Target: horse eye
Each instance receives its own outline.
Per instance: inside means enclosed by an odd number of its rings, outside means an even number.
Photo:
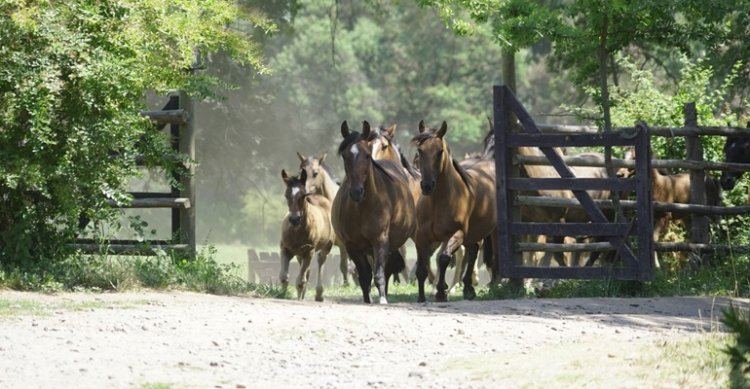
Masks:
[[[314,177],[312,178],[316,178],[318,176],[319,172],[313,172],[312,176]]]

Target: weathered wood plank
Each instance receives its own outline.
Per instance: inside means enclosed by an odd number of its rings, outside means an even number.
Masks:
[[[513,190],[520,190],[524,191],[531,190],[600,190],[623,191],[634,191],[636,187],[636,181],[631,179],[607,178],[509,178],[507,188]]]
[[[533,223],[515,222],[510,224],[510,233],[514,235],[541,235],[564,236],[623,236],[629,233],[630,223]]]
[[[118,208],[177,208],[188,209],[191,207],[191,203],[188,198],[160,197],[162,198],[154,197],[150,198],[134,198],[130,204],[119,204],[115,201],[111,199],[106,200],[111,207]]]
[[[691,169],[699,169],[715,171],[750,172],[750,164],[720,162],[706,161],[699,162],[684,160],[651,160],[652,168],[662,169],[662,168],[690,170]],[[569,166],[582,166],[605,167],[604,160],[599,161],[593,158],[586,157],[562,156],[562,160]],[[538,156],[529,156],[515,155],[513,158],[513,164],[546,165],[552,165],[546,157]],[[614,168],[635,168],[635,161],[613,158],[612,162]]]
[[[527,278],[578,279],[611,278],[621,280],[631,280],[636,279],[637,275],[635,271],[631,269],[623,268],[595,267],[543,267],[517,266],[512,269],[511,276]]]
[[[174,251],[182,252],[189,250],[189,246],[185,244],[152,245],[144,246],[144,243],[138,244],[109,244],[87,243],[73,243],[67,245],[72,249],[91,254],[97,254],[104,253],[118,255],[157,255],[161,251],[169,252]]]
[[[750,206],[738,206],[728,207],[701,205],[674,203],[652,202],[652,207],[654,211],[693,213],[704,215],[733,216],[750,213]],[[540,196],[519,196],[515,197],[515,203],[519,205],[539,206],[548,207],[562,207],[583,208],[576,199],[566,199],[554,197]],[[593,200],[601,209],[615,209],[611,200]],[[637,202],[633,200],[620,200],[622,209],[636,209]]]
[[[160,124],[187,124],[189,121],[189,114],[187,110],[183,109],[170,109],[172,110],[148,111],[141,111],[140,114],[141,116],[148,117],[152,122]]]
[[[539,133],[535,134],[513,134],[509,139],[509,145],[512,147],[519,147],[523,146],[530,147],[591,147],[598,146],[628,146],[633,144],[632,140],[621,137],[619,134],[546,134]]]

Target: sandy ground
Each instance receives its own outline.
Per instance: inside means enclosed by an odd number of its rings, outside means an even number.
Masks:
[[[650,365],[647,359],[665,344],[715,334],[719,326],[717,317],[730,300],[705,298],[590,299],[538,299],[416,304],[368,305],[350,302],[315,302],[215,296],[181,292],[158,293],[86,294],[46,295],[0,291],[0,302],[10,307],[10,313],[0,317],[0,388],[141,388],[145,387],[200,388],[381,388],[506,387],[707,388],[720,383],[691,382],[684,377],[658,373],[659,364]],[[734,300],[736,304],[748,305],[746,300]]]

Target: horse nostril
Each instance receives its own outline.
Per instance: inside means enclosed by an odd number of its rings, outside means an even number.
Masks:
[[[290,223],[295,226],[299,225],[301,221],[301,217],[299,216],[290,216],[289,219]]]

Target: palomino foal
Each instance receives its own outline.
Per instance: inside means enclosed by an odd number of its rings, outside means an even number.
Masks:
[[[312,257],[316,257],[318,264],[318,274],[315,301],[323,301],[323,268],[328,254],[334,244],[335,236],[330,217],[331,211],[331,203],[324,196],[308,193],[305,188],[307,177],[306,171],[302,170],[299,177],[290,176],[282,169],[282,178],[286,185],[285,195],[289,211],[282,221],[282,233],[280,245],[281,261],[280,279],[283,289],[287,288],[289,275],[289,261],[296,255],[300,264],[300,268],[296,283],[297,299],[304,299]]]

